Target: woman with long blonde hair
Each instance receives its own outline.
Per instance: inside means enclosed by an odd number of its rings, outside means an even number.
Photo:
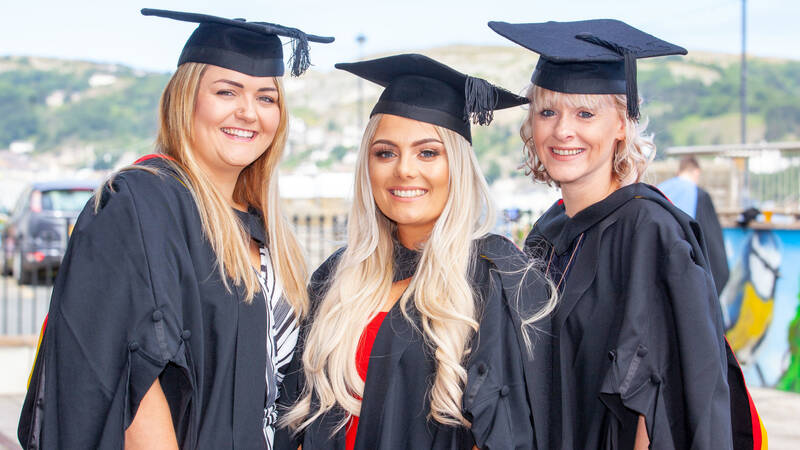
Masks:
[[[287,400],[296,400],[282,420],[289,429],[284,436],[307,449],[343,448],[352,449],[406,448],[424,449],[529,448],[534,437],[523,364],[525,348],[520,308],[527,313],[539,307],[516,302],[520,290],[532,298],[547,294],[542,279],[533,273],[526,279],[526,257],[507,239],[489,233],[494,223],[494,208],[471,146],[470,115],[487,124],[493,110],[524,104],[526,100],[421,55],[408,54],[336,66],[386,87],[374,109],[362,140],[355,176],[354,200],[349,219],[347,246],[330,257],[313,275],[310,287],[312,316],[303,329],[303,352],[295,355],[297,372],[286,382]]]
[[[641,182],[648,163],[655,155],[655,146],[639,121],[639,99],[636,81],[636,58],[683,54],[687,51],[614,19],[517,24],[490,21],[489,26],[504,37],[540,54],[527,94],[532,106],[520,132],[528,155],[527,165],[534,180],[559,186],[563,197],[538,219],[525,242],[526,251],[547,261],[544,268],[561,294],[555,313],[539,324],[541,340],[533,352],[533,362],[539,361],[536,384],[541,394],[532,406],[550,411],[544,448],[619,449],[673,448],[702,449],[755,448],[751,414],[740,371],[723,336],[721,313],[707,260],[704,239],[696,223],[670,203],[657,189]]]
[[[281,35],[296,40],[292,73],[299,76],[308,65],[307,41],[333,41],[276,25],[188,13],[144,9],[142,14],[200,23],[185,45],[177,68],[162,94],[156,152],[113,175],[79,217],[58,277],[18,431],[24,448],[121,448],[132,449],[221,448],[272,449],[278,393],[297,340],[299,320],[308,313],[306,268],[302,251],[279,207],[277,171],[287,137],[288,115],[281,79],[284,69]]]

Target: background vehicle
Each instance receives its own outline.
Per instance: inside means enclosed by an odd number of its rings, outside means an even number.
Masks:
[[[13,275],[19,284],[29,284],[39,272],[47,272],[47,275],[37,276],[37,280],[47,281],[57,269],[65,252],[68,239],[78,215],[92,195],[98,182],[85,180],[64,180],[34,183],[24,190],[17,201],[2,232],[2,263],[3,273]]]

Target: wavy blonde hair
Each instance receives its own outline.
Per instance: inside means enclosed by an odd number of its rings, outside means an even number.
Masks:
[[[647,167],[655,156],[656,151],[652,135],[644,135],[647,122],[639,123],[627,117],[627,100],[624,94],[567,94],[553,91],[531,84],[525,92],[531,102],[528,115],[521,126],[520,131],[526,157],[523,166],[528,174],[536,181],[558,186],[560,184],[549,176],[544,165],[537,155],[533,135],[532,124],[533,116],[537,111],[563,101],[571,108],[584,107],[592,109],[605,105],[612,105],[625,123],[625,141],[617,144],[614,154],[613,173],[621,187],[641,180]]]
[[[461,412],[463,390],[468,376],[463,364],[469,352],[469,341],[478,328],[478,311],[468,276],[475,240],[487,234],[494,224],[494,206],[486,183],[470,145],[463,137],[450,130],[435,126],[448,155],[449,191],[446,204],[422,250],[420,262],[408,288],[399,299],[399,305],[406,319],[416,327],[408,312],[410,301],[419,313],[423,336],[436,360],[436,374],[430,390],[430,416],[439,423],[457,426],[470,424]],[[304,428],[338,404],[347,413],[334,431],[343,428],[352,415],[359,415],[364,386],[355,366],[356,352],[362,330],[379,311],[390,291],[392,280],[394,223],[377,208],[372,192],[368,171],[369,149],[382,115],[377,114],[369,120],[362,141],[355,174],[354,200],[349,218],[347,247],[342,254],[309,332],[302,357],[306,381],[300,400],[283,418],[283,423],[296,431]],[[312,412],[312,393],[319,399],[319,407]]]
[[[260,285],[256,274],[252,269],[249,250],[249,239],[229,203],[220,193],[198,162],[192,147],[193,122],[199,85],[207,64],[188,62],[178,67],[165,88],[160,101],[160,124],[155,151],[171,158],[164,160],[175,169],[181,181],[191,192],[199,213],[204,233],[216,255],[219,274],[227,287],[229,276],[235,285],[244,285],[246,294],[245,302],[251,302]],[[308,312],[308,298],[306,288],[307,272],[304,254],[285,216],[281,213],[278,188],[278,168],[288,135],[288,115],[281,78],[275,76],[280,114],[280,121],[274,138],[264,153],[241,172],[234,189],[233,200],[239,204],[244,204],[263,212],[269,249],[276,272],[281,281],[286,296],[298,318]],[[148,167],[130,166],[121,170],[128,170]]]

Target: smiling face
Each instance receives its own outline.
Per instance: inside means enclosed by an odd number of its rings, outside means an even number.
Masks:
[[[376,204],[383,214],[397,224],[398,236],[405,245],[403,236],[409,236],[414,243],[419,242],[428,236],[447,203],[449,191],[449,176],[448,155],[442,140],[433,125],[410,119],[392,115],[383,115],[369,146],[368,169],[372,192]]]
[[[274,139],[280,120],[280,109],[278,103],[278,90],[273,77],[255,77],[209,64],[201,79],[198,89],[192,127],[193,131],[192,141],[195,154],[201,166],[215,178],[232,176],[236,177],[242,170],[264,153]]]
[[[561,185],[562,189],[567,190],[578,187],[592,191],[607,190],[614,184],[613,164],[614,152],[619,141],[625,141],[625,123],[615,105],[612,95],[579,95],[554,93],[543,89],[545,95],[535,100],[531,117],[532,135],[538,158],[542,161],[550,177]]]

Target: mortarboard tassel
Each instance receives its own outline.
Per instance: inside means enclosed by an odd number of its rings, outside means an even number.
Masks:
[[[640,117],[638,92],[637,83],[637,66],[635,54],[631,51],[626,49],[623,53],[625,70],[626,84],[627,114],[632,121],[638,122]]]
[[[631,120],[638,121],[640,116],[637,83],[637,71],[636,56],[634,51],[612,42],[600,38],[590,33],[578,33],[575,37],[590,43],[607,48],[621,55],[624,59],[624,65],[626,81],[627,115]]]
[[[490,83],[483,79],[467,76],[465,83],[465,106],[464,115],[467,120],[471,119],[473,123],[481,125],[489,125],[493,119],[493,112],[497,105],[498,99],[496,88]]]
[[[296,35],[293,38],[292,43],[291,72],[293,76],[297,77],[303,74],[311,65],[309,51],[308,39],[305,33],[298,31]]]

